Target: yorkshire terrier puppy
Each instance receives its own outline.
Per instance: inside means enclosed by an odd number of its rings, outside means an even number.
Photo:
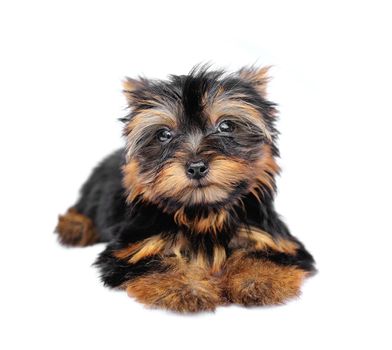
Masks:
[[[84,246],[100,242],[110,242],[95,263],[100,270],[105,285],[126,290],[128,294],[146,305],[181,312],[194,312],[214,309],[219,305],[234,303],[247,306],[281,304],[299,294],[302,281],[314,271],[314,260],[301,242],[293,237],[274,209],[275,177],[280,171],[275,159],[278,157],[276,121],[276,105],[266,98],[267,68],[244,68],[232,74],[199,66],[186,75],[170,76],[169,80],[125,79],[124,92],[129,105],[129,113],[123,120],[126,146],[103,160],[97,167],[82,188],[80,199],[64,216],[60,216],[57,231],[61,242],[67,245]]]

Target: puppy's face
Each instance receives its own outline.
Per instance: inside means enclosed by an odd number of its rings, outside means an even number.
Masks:
[[[273,125],[275,108],[273,104],[265,100],[266,69],[244,69],[232,75],[226,75],[222,72],[210,71],[202,68],[195,70],[186,76],[171,76],[170,81],[126,80],[124,91],[130,104],[131,112],[125,119],[125,133],[127,141],[127,162],[124,168],[124,184],[128,192],[128,200],[133,201],[137,198],[157,204],[167,211],[176,210],[181,207],[209,206],[218,208],[235,202],[246,193],[253,193],[258,199],[261,192],[273,190],[273,175],[279,170],[273,158],[277,151],[274,146],[275,132]]]

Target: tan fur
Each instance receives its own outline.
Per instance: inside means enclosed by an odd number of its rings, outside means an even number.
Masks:
[[[243,179],[253,179],[249,190],[258,200],[263,187],[273,190],[273,176],[279,172],[279,167],[274,160],[270,146],[264,143],[261,150],[263,157],[258,161],[254,165],[250,166],[239,159],[227,159],[223,157],[215,157],[210,163],[210,171],[208,175],[199,182],[205,187],[198,188],[187,177],[185,173],[184,166],[185,161],[181,158],[172,162],[161,170],[159,174],[153,173],[140,175],[138,163],[136,159],[131,159],[123,168],[123,184],[128,194],[127,201],[132,202],[137,196],[142,195],[144,199],[152,202],[158,205],[162,205],[159,200],[161,196],[170,198],[174,198],[183,204],[212,203],[226,199],[230,192],[234,190],[236,185]]]
[[[246,249],[249,251],[260,251],[270,249],[277,252],[289,254],[294,255],[298,247],[296,243],[292,241],[281,238],[274,238],[268,233],[264,231],[254,227],[241,227],[238,232],[237,237],[235,237],[231,244],[231,248],[235,248]]]
[[[233,161],[227,161],[233,165],[227,164],[225,167],[222,160],[217,159],[217,163],[211,162],[211,169],[210,173],[214,174],[214,168],[216,168],[216,175],[209,175],[201,182],[209,184],[204,187],[198,188],[193,182],[188,179],[185,173],[183,161],[173,161],[162,169],[158,175],[154,173],[140,175],[138,169],[138,162],[132,158],[123,168],[124,179],[123,184],[128,194],[127,201],[132,202],[137,196],[142,195],[144,199],[156,204],[165,210],[159,198],[162,197],[175,198],[180,203],[187,204],[206,203],[213,203],[227,198],[229,192],[233,190],[236,184],[235,180],[240,178],[238,174],[227,177],[223,184],[218,181],[220,176],[222,178],[224,171],[230,171],[234,174],[234,169],[240,169],[241,165],[235,165]]]
[[[136,90],[145,88],[150,84],[149,80],[144,78],[134,79],[130,78],[126,78],[123,82],[123,92],[127,100],[128,104],[132,107],[137,102],[137,97],[133,94]],[[159,110],[173,111],[173,117],[180,106],[174,104],[163,96],[159,94],[155,94],[150,90],[143,100],[143,103]]]
[[[131,244],[127,247],[114,251],[113,255],[118,258],[126,261],[130,264],[134,264],[141,260],[155,255],[164,258],[175,256],[179,261],[183,260],[190,255],[189,241],[184,236],[181,232],[180,232],[170,238],[165,239],[160,235],[156,235],[140,241]]]
[[[176,235],[171,244],[166,245],[165,249],[162,254],[165,256],[170,256],[174,255],[179,261],[185,261],[184,253],[186,255],[189,251],[189,242],[184,236],[181,232]]]
[[[223,265],[226,260],[226,252],[224,248],[220,246],[215,246],[213,250],[213,260],[211,268],[212,273],[217,274],[218,274],[221,272],[222,268]]]
[[[60,215],[56,231],[59,235],[59,239],[61,243],[65,245],[76,246],[85,246],[93,244],[98,241],[98,236],[94,227],[93,223],[90,218],[77,212],[74,208],[70,208],[65,215]]]
[[[179,312],[193,312],[209,310],[214,310],[216,306],[230,302],[246,305],[263,305],[280,304],[298,295],[301,284],[307,273],[299,268],[279,265],[268,260],[250,257],[249,252],[258,250],[271,249],[289,254],[295,251],[295,243],[286,241],[274,241],[271,236],[260,230],[253,229],[248,231],[242,230],[238,236],[237,247],[233,245],[234,253],[227,258],[225,248],[217,245],[213,249],[212,261],[210,261],[202,250],[195,252],[191,249],[189,242],[181,232],[174,237],[165,241],[159,234],[115,252],[114,256],[131,264],[135,263],[146,257],[154,255],[160,258],[166,272],[154,273],[139,277],[123,284],[122,288],[126,289],[129,295],[149,306],[164,308]],[[238,244],[240,240],[245,242]]]
[[[209,269],[209,265],[205,252],[201,250],[199,250],[199,251],[191,257],[189,263],[190,265],[194,265],[204,269]]]
[[[266,91],[267,85],[270,79],[268,75],[269,69],[272,67],[268,66],[265,66],[267,67],[257,68],[244,68],[239,71],[239,77],[251,83],[255,86],[260,95],[264,97],[266,95]]]
[[[185,226],[192,230],[194,232],[199,233],[212,232],[215,234],[221,230],[222,230],[224,224],[227,217],[227,212],[222,210],[222,211],[218,213],[212,212],[207,215],[207,217],[199,217],[192,219],[188,218],[185,213],[183,207],[174,213],[174,219],[177,224]]]
[[[143,246],[144,242],[145,241],[139,241],[128,246],[128,247],[117,250],[113,253],[114,256],[122,260],[129,260],[129,258]]]
[[[152,186],[151,192],[152,192],[151,196],[154,196],[156,192],[156,194],[163,195],[171,198],[172,196],[177,197],[187,188],[190,186],[190,182],[185,173],[185,168],[184,164],[180,161],[173,161],[170,165],[165,167],[160,173]]]
[[[241,159],[232,159],[220,156],[216,156],[211,162],[210,167],[210,173],[206,179],[217,185],[227,188],[227,192],[231,192],[237,184],[241,181],[245,179],[249,176],[251,170],[246,162]]]
[[[133,102],[133,97],[132,93],[136,90],[142,88],[147,85],[147,80],[139,80],[130,78],[126,78],[123,82],[123,92],[129,103]]]
[[[127,202],[130,203],[139,195],[143,192],[143,186],[139,183],[138,179],[139,171],[139,166],[137,160],[132,160],[126,164],[122,169],[123,175],[123,185],[126,191],[127,195]]]
[[[131,244],[127,247],[113,252],[113,256],[126,261],[130,264],[134,264],[141,260],[152,256],[156,256],[165,259],[175,256],[178,263],[186,262],[187,264],[196,266],[204,269],[210,273],[217,273],[221,268],[226,258],[226,253],[224,248],[220,246],[215,246],[213,250],[213,255],[211,263],[203,250],[195,251],[191,248],[190,243],[181,232],[176,235],[168,239],[163,239],[161,235],[156,235],[135,243]]]
[[[227,217],[227,213],[224,211],[222,211],[218,213],[210,213],[206,218],[202,218],[194,222],[190,225],[188,226],[193,227],[194,232],[198,232],[202,233],[210,231],[216,234],[220,231],[221,231],[225,222]]]
[[[176,127],[176,120],[172,112],[164,106],[158,106],[155,108],[147,109],[141,111],[130,120],[127,124],[124,130],[127,138],[127,148],[126,155],[128,160],[133,156],[137,149],[137,144],[140,139],[144,137],[146,130],[153,125],[159,125],[173,129]]]
[[[308,273],[296,267],[278,265],[268,260],[258,259],[247,256],[247,253],[238,251],[228,258],[220,250],[215,252],[214,256],[215,266],[210,267],[206,262],[203,254],[198,254],[192,261],[186,261],[173,257],[163,258],[162,263],[167,268],[166,272],[154,273],[139,277],[122,285],[127,291],[130,296],[149,306],[163,308],[178,312],[213,311],[217,306],[231,302],[248,306],[253,305],[268,305],[281,304],[300,294],[300,286]]]
[[[164,249],[167,242],[163,239],[162,239],[160,235],[156,235],[148,238],[140,242],[135,243],[126,248],[116,251],[113,255],[121,259],[127,260],[131,264],[136,263],[141,260],[148,257],[159,254]]]
[[[180,203],[188,204],[205,203],[214,203],[223,200],[228,196],[228,192],[233,189],[234,184],[234,178],[228,177],[223,182],[222,171],[232,171],[235,166],[229,166],[235,162],[227,160],[228,166],[219,165],[220,159],[213,159],[210,164],[210,172],[200,183],[206,187],[197,188],[196,184],[187,178],[184,168],[185,160],[181,160],[174,161],[163,169],[158,176],[156,180],[146,194],[151,201],[155,196],[160,195],[172,198],[176,198]],[[217,181],[219,177],[221,181]]]
[[[263,131],[264,135],[268,140],[272,140],[272,137],[257,107],[243,100],[245,96],[240,94],[232,95],[233,94],[227,95],[223,92],[221,95],[217,96],[211,104],[205,107],[206,114],[209,116],[212,125],[216,125],[227,116],[231,116],[230,119],[234,119],[238,118],[242,123],[247,120],[252,124],[257,126],[261,130]]]
[[[299,296],[300,292],[300,287],[307,274],[306,272],[295,267],[278,265],[270,261],[247,257],[245,253],[237,252],[226,261],[224,275],[222,281],[225,286],[226,293],[228,298],[231,302],[249,306],[254,305],[269,305],[282,304],[292,298]]]
[[[262,147],[261,152],[263,155],[255,164],[254,168],[256,169],[255,176],[255,182],[252,191],[256,188],[263,188],[264,186],[268,188],[272,191],[274,191],[273,185],[274,181],[274,176],[280,172],[280,168],[276,162],[272,154],[271,146],[265,143]]]
[[[194,264],[179,264],[177,261],[173,263],[168,259],[166,263],[169,267],[169,271],[162,273],[155,273],[137,278],[124,286],[130,296],[134,297],[139,301],[149,306],[163,308],[182,313],[186,312],[213,311],[217,305],[225,303],[222,297],[222,292],[219,286],[219,282],[204,269]]]
[[[191,205],[203,203],[208,204],[215,203],[226,199],[235,189],[239,182],[245,179],[253,179],[249,186],[249,191],[259,200],[266,187],[273,191],[273,176],[279,172],[279,168],[273,157],[270,145],[264,144],[260,150],[262,155],[261,159],[253,164],[248,164],[241,159],[230,159],[219,156],[214,157],[210,162],[210,170],[207,176],[199,181],[201,186],[188,178],[185,173],[185,164],[189,156],[183,152],[177,152],[172,162],[167,165],[157,174],[153,171],[140,174],[138,160],[131,158],[123,168],[123,185],[127,192],[127,201],[132,203],[138,196],[159,206],[164,210],[167,210],[162,204],[161,197],[172,198],[185,205]],[[200,232],[205,231],[208,224],[213,222],[217,230],[223,225],[224,214],[214,215],[206,220],[199,220],[192,225]],[[181,214],[177,214],[180,222],[189,223],[186,218],[181,219]]]
[[[206,187],[198,188],[194,187],[193,183],[186,177],[184,169],[184,161],[181,159],[172,163],[164,168],[157,177],[156,181],[145,188],[143,194],[145,198],[159,205],[160,203],[155,199],[159,196],[163,196],[175,198],[180,202],[186,204],[207,203],[214,203],[226,199],[240,181],[244,179],[253,179],[253,183],[250,186],[250,191],[258,198],[260,192],[260,188],[268,187],[273,192],[273,176],[279,172],[279,167],[273,158],[271,148],[268,144],[264,144],[261,150],[263,157],[257,162],[254,165],[250,166],[240,159],[229,159],[222,157],[216,157],[210,161],[210,172],[200,183]]]

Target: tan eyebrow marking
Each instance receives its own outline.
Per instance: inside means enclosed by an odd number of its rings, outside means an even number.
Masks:
[[[158,125],[167,126],[172,129],[175,129],[177,126],[177,122],[175,117],[173,113],[167,109],[161,108],[154,108],[152,109],[143,110],[139,112],[129,121],[125,127],[125,131],[127,142],[127,148],[126,155],[127,159],[131,158],[137,149],[137,144],[139,140],[143,138],[147,129],[154,125]]]
[[[245,120],[261,129],[268,140],[272,142],[272,137],[263,118],[261,114],[254,105],[248,103],[243,100],[246,96],[241,94],[228,95],[221,91],[206,107],[206,111],[210,119],[211,123],[215,125],[220,118],[226,115],[231,115],[240,119],[241,120]]]

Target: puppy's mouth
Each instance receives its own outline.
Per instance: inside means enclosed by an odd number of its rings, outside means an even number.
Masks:
[[[198,183],[195,187],[199,189],[204,188],[210,186],[208,184],[204,184]]]
[[[199,180],[191,180],[190,184],[188,187],[188,188],[193,189],[201,189],[209,187],[214,185],[214,183],[212,183],[209,181],[205,179],[201,179]]]
[[[200,193],[204,193],[206,191],[213,191],[217,190],[218,191],[231,192],[232,189],[236,187],[235,185],[228,187],[221,183],[219,183],[205,179],[200,179],[202,180],[191,180],[190,184],[184,188],[184,191],[188,192],[190,194],[194,192]]]

